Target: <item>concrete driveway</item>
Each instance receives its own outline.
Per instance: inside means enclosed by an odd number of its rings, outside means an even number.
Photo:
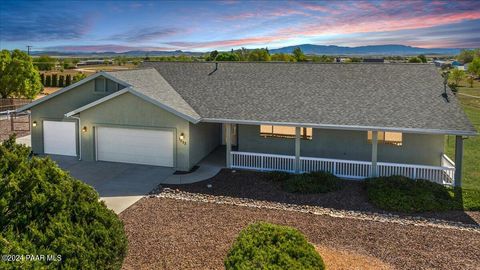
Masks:
[[[163,181],[174,173],[173,168],[132,164],[108,162],[100,162],[80,161],[75,157],[60,156],[50,155],[51,158],[56,161],[59,166],[65,170],[70,172],[72,176],[94,187],[100,195],[101,199],[105,202],[107,206],[118,214],[141,198]]]

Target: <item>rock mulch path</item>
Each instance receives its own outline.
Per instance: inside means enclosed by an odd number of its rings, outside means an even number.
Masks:
[[[296,211],[285,209],[292,206],[281,205],[265,207],[261,205],[256,205],[251,201],[242,201],[245,207],[238,203],[228,202],[231,198],[217,198],[168,190],[165,190],[157,196],[142,199],[120,214],[120,218],[124,221],[125,229],[129,242],[128,253],[122,269],[223,269],[223,262],[225,257],[240,231],[252,222],[263,221],[295,227],[305,234],[309,242],[328,250],[339,250],[356,255],[376,258],[380,262],[398,269],[480,269],[480,235],[477,229],[432,222],[418,226],[396,222],[380,222],[372,218],[351,218],[352,213],[342,213],[343,217],[339,217],[335,214],[312,214],[313,209]],[[351,269],[357,268],[352,264]]]
[[[359,181],[343,181],[341,190],[322,194],[295,194],[286,192],[282,190],[279,184],[266,180],[265,173],[241,170],[234,172],[225,168],[213,178],[200,182],[184,185],[160,185],[157,189],[152,191],[152,194],[157,194],[164,188],[170,188],[186,192],[230,197],[235,198],[248,198],[253,200],[262,201],[275,202],[287,204],[311,206],[317,206],[343,212],[350,212],[377,213],[383,215],[389,215],[393,212],[384,211],[369,203],[363,183]],[[409,214],[401,213],[393,213],[395,216],[410,219],[422,218],[444,220],[447,222],[461,222],[467,224],[480,224],[480,212],[471,211],[467,212],[463,211],[446,211],[444,212],[434,212]],[[211,189],[206,186],[211,184]]]
[[[159,194],[150,196],[155,197],[191,201],[207,203],[223,204],[256,208],[298,212],[303,213],[307,213],[317,215],[325,215],[337,218],[345,218],[369,221],[397,223],[402,225],[425,226],[441,228],[447,229],[464,230],[475,232],[480,234],[480,226],[475,224],[466,224],[459,222],[430,218],[410,216],[401,216],[393,214],[384,214],[373,212],[347,211],[308,205],[299,205],[266,201],[261,201],[252,199],[223,196],[218,196],[206,194],[192,193],[168,188],[164,188]]]

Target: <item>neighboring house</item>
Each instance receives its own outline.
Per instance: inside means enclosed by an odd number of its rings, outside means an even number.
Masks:
[[[137,70],[98,73],[23,107],[19,111],[30,110],[32,122],[32,148],[35,153],[77,156],[81,159],[134,163],[171,167],[187,172],[220,145],[226,144],[226,167],[265,170],[281,170],[295,172],[325,170],[346,178],[364,178],[373,175],[400,174],[415,178],[423,178],[451,185],[455,174],[456,184],[460,184],[463,143],[463,137],[478,135],[449,88],[444,96],[443,80],[433,65],[423,64],[387,64],[363,63],[353,64],[275,63],[147,62]],[[456,169],[453,162],[444,155],[444,140],[446,135],[456,135]]]

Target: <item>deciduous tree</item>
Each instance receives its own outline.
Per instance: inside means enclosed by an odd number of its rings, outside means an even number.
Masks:
[[[455,85],[458,86],[460,82],[465,76],[465,72],[462,70],[457,69],[453,69],[450,73],[449,75],[449,79],[454,82]]]
[[[468,72],[473,75],[479,77],[480,77],[480,57],[475,57],[472,62],[468,65]]]
[[[2,98],[17,97],[34,98],[37,94],[41,92],[43,88],[38,70],[33,65],[31,57],[26,54],[26,53],[19,50],[15,50],[11,52],[7,50],[2,50],[0,53],[0,97]]]
[[[249,52],[249,55],[248,60],[251,61],[270,61],[271,59],[271,57],[267,49],[254,49]]]
[[[301,49],[300,47],[296,47],[293,51],[293,53],[292,51],[294,57],[296,61],[301,62],[301,61],[305,61],[307,60],[305,55]]]

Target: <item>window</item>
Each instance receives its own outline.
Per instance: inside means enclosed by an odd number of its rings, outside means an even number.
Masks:
[[[265,125],[261,125],[260,128],[260,134],[263,138],[264,137],[291,138],[295,138],[295,127],[287,126],[279,126]],[[300,135],[302,139],[306,139],[311,140],[312,138],[312,128],[309,128],[303,127],[299,129],[301,130]]]
[[[106,80],[106,90],[110,92],[113,92],[117,90],[118,88],[117,83],[111,80]]]
[[[96,78],[95,81],[95,92],[105,92],[106,90],[106,83],[104,78]]]
[[[389,144],[397,146],[401,146],[403,142],[402,133],[398,132],[380,132],[379,130],[378,135],[378,143],[381,144]],[[368,136],[368,142],[371,143],[372,141],[372,131],[368,131],[367,138]]]

